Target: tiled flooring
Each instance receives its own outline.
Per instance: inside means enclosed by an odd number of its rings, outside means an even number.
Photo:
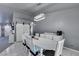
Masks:
[[[26,48],[21,44],[23,43],[15,43],[9,47],[0,54],[0,55],[5,56],[27,56]]]
[[[79,52],[73,51],[69,49],[65,48],[63,50],[63,54],[61,55],[66,56],[79,56]]]
[[[8,43],[8,37],[0,37],[0,52],[1,52],[9,46],[11,45]]]
[[[21,42],[17,42],[13,44],[2,52],[1,54],[0,52],[0,56],[28,56],[28,54],[26,50],[27,50],[22,44]],[[65,48],[64,47],[62,55],[65,56],[79,56],[79,52],[75,52]]]

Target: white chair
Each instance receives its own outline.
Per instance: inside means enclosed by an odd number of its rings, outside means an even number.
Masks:
[[[62,55],[62,53],[64,42],[65,39],[62,40],[57,42],[56,47],[56,49],[54,50],[47,49],[45,52],[41,47],[41,56],[60,56]],[[51,55],[51,53],[52,53],[52,54]],[[50,55],[48,55],[48,54],[49,54]]]
[[[31,55],[35,56],[38,55],[39,51],[39,47],[35,46],[33,43],[32,37],[30,35],[26,35],[26,36],[22,38],[25,40],[25,44],[23,41],[24,44],[22,45],[25,45],[27,49],[27,53],[29,53],[29,56],[33,56]]]
[[[62,55],[62,53],[64,42],[65,39],[63,39],[59,41],[52,40],[44,38],[39,38],[39,40],[33,40],[33,44],[36,45],[41,48],[40,53],[41,56],[43,56],[45,52],[45,50],[47,50],[46,54],[47,52],[46,56],[52,56],[53,55],[54,56],[58,56]],[[53,53],[50,55],[47,55],[49,50],[51,52]],[[50,54],[50,53],[49,52],[49,54]]]
[[[58,56],[62,55],[62,51],[64,42],[64,39],[58,40],[59,41],[55,40],[57,41],[51,39],[51,36],[46,35],[49,36],[47,38],[43,36],[39,37],[39,40],[34,39],[29,36],[26,36],[26,42],[29,48],[33,51],[32,48],[33,50],[34,46],[37,46],[41,48],[40,51],[40,56],[41,56],[45,55],[43,54],[44,50],[44,49],[47,50],[51,51],[49,50],[53,51],[51,50],[55,51],[54,54],[53,54],[50,56],[55,55],[53,56]]]
[[[43,51],[44,49],[49,50],[56,50],[57,41],[49,39],[43,38],[39,38],[39,40],[37,40],[33,39],[33,44],[41,48],[40,51],[40,56],[43,56]]]
[[[62,54],[63,47],[65,39],[61,39],[63,40],[58,41],[57,46],[55,52],[55,56],[61,56]]]

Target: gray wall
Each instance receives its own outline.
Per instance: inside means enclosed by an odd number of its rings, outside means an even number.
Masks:
[[[37,22],[35,26],[34,32],[40,32],[38,33],[47,32],[54,32],[58,30],[56,29],[60,29],[64,32],[65,36],[65,40],[66,38],[65,42],[65,46],[73,49],[79,50],[79,8],[73,8],[69,9],[65,9],[53,12],[49,13],[46,15],[46,19],[41,21]]]

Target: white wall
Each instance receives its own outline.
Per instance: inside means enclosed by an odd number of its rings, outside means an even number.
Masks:
[[[66,39],[65,42],[65,46],[73,49],[79,50],[79,8],[73,8],[69,9],[63,9],[62,11],[62,9],[58,11],[58,10],[54,12],[50,13],[46,15],[46,19],[38,22],[36,23],[34,31],[37,32],[41,33],[44,32],[54,32],[58,30],[56,29],[60,29],[56,26],[59,26],[60,28],[64,33]]]
[[[27,23],[31,22],[31,18],[32,20],[33,18],[27,14],[25,14],[18,12],[13,12],[13,22],[16,22],[14,23],[18,22],[19,23],[24,23],[22,22]]]

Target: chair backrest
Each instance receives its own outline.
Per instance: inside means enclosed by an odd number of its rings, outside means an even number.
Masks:
[[[43,38],[39,38],[39,40],[33,40],[34,45],[36,45],[44,49],[51,50],[55,50],[56,49],[57,41],[49,39]]]
[[[52,41],[54,33],[42,33],[44,34],[40,34],[41,39],[42,38],[51,39]]]
[[[64,43],[65,39],[61,39],[63,40],[58,41],[57,46],[55,52],[56,50],[55,55],[56,56],[60,56],[62,53]]]

